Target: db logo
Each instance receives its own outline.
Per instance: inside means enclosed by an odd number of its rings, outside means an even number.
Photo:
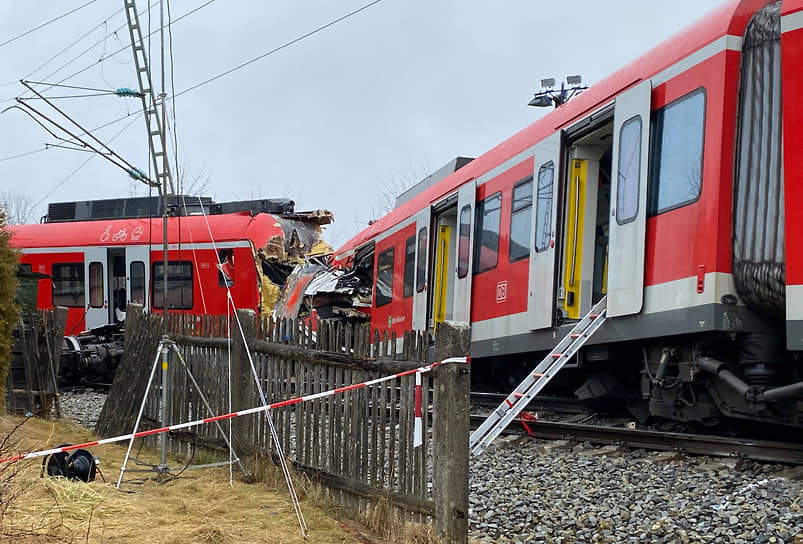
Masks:
[[[505,301],[507,297],[507,289],[508,285],[507,281],[502,281],[497,284],[496,291],[496,302],[499,303]]]

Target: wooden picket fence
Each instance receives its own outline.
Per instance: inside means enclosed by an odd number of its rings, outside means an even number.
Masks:
[[[414,448],[415,375],[411,375],[372,386],[271,410],[268,415],[256,414],[229,420],[222,426],[227,434],[230,426],[235,451],[241,458],[274,457],[280,452],[272,438],[271,421],[283,454],[293,462],[294,467],[322,484],[336,503],[361,512],[382,500],[393,506],[404,520],[434,521],[446,542],[465,542],[467,513],[468,473],[468,365],[445,365],[422,375],[422,408],[423,446]],[[229,326],[225,317],[190,319],[170,316],[167,323],[154,316],[141,316],[127,328],[126,353],[96,429],[103,436],[130,432],[142,399],[150,370],[157,361],[156,339],[167,333],[184,360],[183,364],[171,348],[167,374],[168,388],[167,421],[161,421],[161,372],[157,372],[145,405],[143,425],[147,428],[207,417],[212,412],[218,414],[263,405],[253,372],[268,404],[354,384],[426,365],[433,340],[425,333],[407,333],[401,338],[371,332],[368,326],[326,321],[311,324],[295,321],[257,321],[252,311],[240,311]],[[200,450],[227,458],[229,453],[216,426],[207,425],[168,435],[168,448],[175,455],[188,460]],[[452,333],[465,337],[445,344],[468,346],[466,329]],[[439,502],[465,506],[437,511]],[[450,459],[441,465],[459,468],[440,469],[435,459]],[[455,408],[455,399],[464,399],[465,410]],[[447,333],[449,327],[440,327],[439,335]],[[440,356],[466,355],[465,351]],[[148,439],[156,446],[159,437]]]
[[[58,308],[53,310],[23,312],[17,327],[13,332],[13,339],[10,368],[6,378],[6,387],[5,406],[8,413],[19,415],[30,413],[47,419],[53,415],[60,417],[60,408],[58,400],[58,377],[67,308]]]

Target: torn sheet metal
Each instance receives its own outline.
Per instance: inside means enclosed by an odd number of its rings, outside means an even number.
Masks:
[[[332,247],[321,240],[321,228],[319,224],[315,223],[280,217],[277,220],[281,227],[284,234],[283,255],[281,260],[300,259],[305,256],[311,256],[329,254],[333,252]]]
[[[369,318],[370,304],[370,293],[365,297],[366,289],[361,287],[361,281],[352,274],[339,269],[329,268],[316,264],[298,265],[288,279],[283,292],[275,308],[275,316],[282,318],[306,317],[314,311],[323,319],[334,317],[362,322]]]
[[[292,319],[305,316],[301,309],[307,287],[315,278],[318,273],[326,270],[326,267],[316,264],[298,265],[285,282],[284,288],[275,306],[274,311],[275,317],[279,319]]]

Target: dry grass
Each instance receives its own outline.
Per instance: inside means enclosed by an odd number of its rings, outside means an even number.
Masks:
[[[381,500],[374,506],[369,508],[367,512],[361,518],[362,523],[374,533],[391,542],[407,544],[439,544],[440,542],[437,538],[435,532],[431,526],[402,520],[397,512],[387,500]]]
[[[68,543],[133,543],[174,544],[197,543],[211,544],[268,543],[350,543],[357,542],[334,517],[334,512],[320,497],[320,492],[303,477],[295,479],[304,514],[311,532],[310,539],[303,539],[283,480],[263,463],[256,464],[262,483],[246,484],[235,474],[234,486],[228,486],[228,468],[203,469],[184,473],[180,478],[161,485],[152,480],[126,481],[118,492],[114,486],[125,451],[122,445],[108,445],[91,448],[92,453],[102,459],[101,467],[108,482],[97,481],[88,484],[61,479],[39,478],[41,461],[18,462],[19,473],[10,485],[21,494],[14,499],[0,526],[0,538],[14,536],[14,542],[29,543],[59,542]],[[70,422],[53,422],[31,419],[15,435],[17,451],[33,451],[65,442],[81,443],[92,439],[88,431]],[[18,418],[0,417],[0,436],[4,436],[19,422]],[[141,456],[156,461],[156,452],[147,452]]]

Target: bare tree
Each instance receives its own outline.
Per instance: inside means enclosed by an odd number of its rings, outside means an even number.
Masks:
[[[396,201],[397,197],[429,175],[430,170],[426,165],[422,168],[415,168],[411,167],[409,171],[402,174],[398,173],[392,174],[380,183],[377,197],[376,206],[372,211],[373,219],[377,219],[382,216],[387,214],[396,207]]]
[[[179,181],[178,186],[180,189],[181,194],[192,196],[204,196],[208,193],[211,176],[203,167],[199,172],[195,173],[188,167],[179,167],[177,173],[177,177]]]
[[[18,224],[24,224],[33,222],[35,218],[35,207],[36,203],[33,198],[29,194],[13,191],[4,191],[0,193],[0,209],[6,214],[6,223],[11,225]]]

